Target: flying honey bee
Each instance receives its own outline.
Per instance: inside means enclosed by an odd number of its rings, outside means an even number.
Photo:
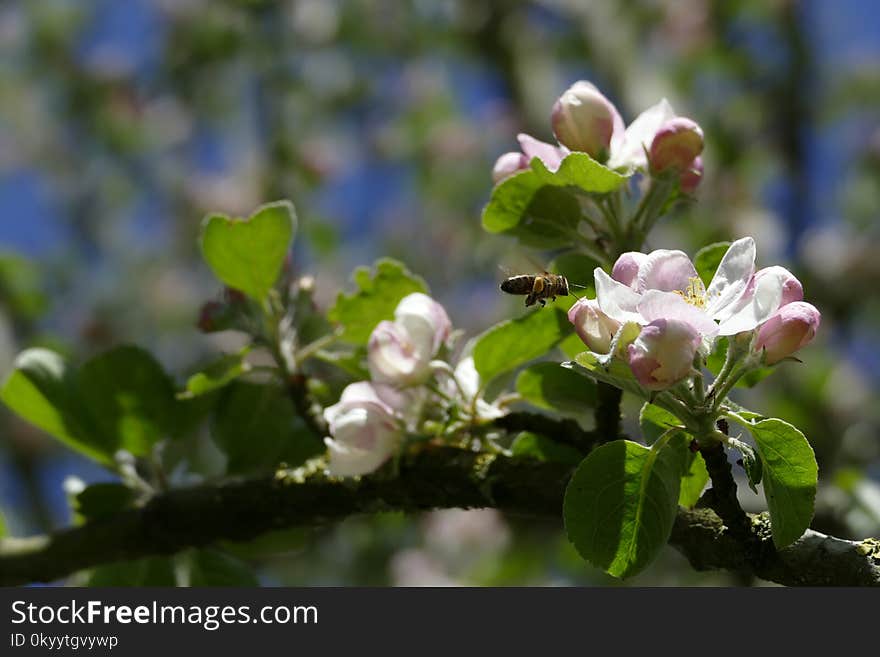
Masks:
[[[538,302],[544,308],[547,299],[555,300],[557,296],[569,296],[569,283],[565,276],[544,271],[540,274],[528,274],[516,275],[509,277],[501,283],[500,288],[503,292],[514,295],[526,295],[525,304],[528,308]]]

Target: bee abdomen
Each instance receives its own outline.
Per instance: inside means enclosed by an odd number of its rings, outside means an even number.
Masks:
[[[500,288],[503,292],[510,294],[528,294],[532,292],[535,277],[530,275],[519,275],[508,278],[501,283]]]

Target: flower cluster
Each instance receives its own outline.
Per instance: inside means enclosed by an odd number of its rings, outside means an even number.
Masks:
[[[703,169],[701,155],[703,148],[703,131],[693,120],[677,115],[666,98],[642,112],[627,128],[615,106],[589,81],[577,81],[556,100],[551,113],[552,128],[559,145],[542,142],[526,134],[517,135],[521,151],[506,153],[499,157],[493,169],[493,180],[497,183],[509,176],[528,168],[532,159],[538,157],[550,171],[556,171],[565,157],[572,151],[583,152],[611,168],[628,174],[637,171],[648,171],[655,175],[670,171],[678,175],[681,189],[686,192],[693,192],[701,180]]]
[[[641,385],[648,390],[664,390],[689,377],[698,354],[704,356],[711,350],[716,337],[750,335],[751,357],[755,364],[774,364],[789,356],[812,340],[820,324],[820,313],[814,306],[803,301],[803,289],[796,277],[783,267],[775,266],[755,271],[755,242],[747,236],[732,243],[724,255],[708,287],[704,285],[690,259],[681,251],[660,249],[650,253],[630,252],[622,254],[615,263],[610,276],[599,267],[594,271],[596,299],[580,299],[569,311],[569,319],[588,348],[608,360],[618,358],[625,360]]]
[[[329,451],[329,472],[337,476],[355,476],[373,472],[399,450],[405,434],[417,430],[430,395],[439,392],[441,401],[451,400],[463,409],[471,409],[474,418],[491,419],[503,411],[479,398],[480,382],[471,357],[462,358],[455,369],[438,358],[450,338],[452,326],[445,308],[423,293],[413,293],[403,298],[395,310],[394,319],[379,322],[368,340],[367,363],[372,381],[359,381],[346,387],[338,403],[324,410],[324,414],[331,436],[324,439]],[[431,385],[434,377],[443,377],[438,386]]]

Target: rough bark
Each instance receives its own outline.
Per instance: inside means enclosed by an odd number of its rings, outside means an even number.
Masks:
[[[430,509],[494,507],[512,514],[560,518],[564,489],[572,470],[567,465],[481,454],[454,448],[428,445],[404,455],[397,478],[378,474],[356,482],[331,480],[319,472],[281,471],[270,477],[240,479],[169,492],[153,498],[147,505],[43,537],[0,541],[0,586],[52,581],[79,570],[114,561],[175,552],[188,547],[205,545],[220,540],[247,540],[273,529],[331,523],[351,515],[388,511],[416,512]],[[880,585],[880,540],[846,541],[810,531],[797,544],[778,552],[773,549],[765,516],[751,517],[751,534],[745,541],[729,532],[715,513],[709,509],[681,510],[669,540],[698,570],[725,569],[754,574],[762,578],[788,585]]]

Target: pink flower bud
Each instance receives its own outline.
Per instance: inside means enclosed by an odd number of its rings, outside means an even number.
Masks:
[[[701,153],[703,149],[703,133],[698,124],[691,120],[683,117],[675,117],[664,124],[657,132],[654,137],[649,150],[649,158],[652,170],[658,172],[673,168],[682,171],[687,170]]]
[[[755,346],[756,350],[764,350],[767,364],[774,364],[794,353],[807,344],[813,339],[820,325],[821,316],[819,311],[811,304],[801,301],[794,301],[784,305],[765,322],[759,328]]]
[[[570,309],[568,313],[568,319],[574,326],[576,333],[590,350],[596,353],[605,354],[609,352],[612,340],[621,324],[600,310],[596,300],[586,299],[579,299]]]
[[[330,457],[328,470],[335,476],[353,476],[367,474],[374,471],[388,459],[397,447],[402,433],[400,425],[395,418],[392,410],[380,397],[375,387],[366,381],[346,386],[339,403],[325,409],[324,414],[332,437],[324,438]]]
[[[687,169],[681,173],[679,180],[679,184],[681,191],[687,194],[692,194],[699,185],[702,180],[704,169],[702,158],[698,156],[693,161]]]
[[[617,281],[634,289],[637,288],[639,270],[641,266],[647,259],[648,255],[640,252],[625,252],[619,256],[612,269],[612,278]]]
[[[497,160],[492,172],[493,183],[497,184],[512,175],[528,168],[529,165],[526,156],[520,152],[510,152],[502,154]]]
[[[692,369],[694,357],[701,342],[700,333],[689,323],[674,319],[658,319],[643,327],[636,341],[628,346],[628,359],[632,372],[643,387],[650,390],[663,390],[686,378]]]
[[[616,131],[623,133],[623,122],[615,106],[591,83],[580,80],[567,89],[554,104],[551,117],[553,131],[559,142],[571,150],[584,152],[596,159],[607,159],[611,140]]]

